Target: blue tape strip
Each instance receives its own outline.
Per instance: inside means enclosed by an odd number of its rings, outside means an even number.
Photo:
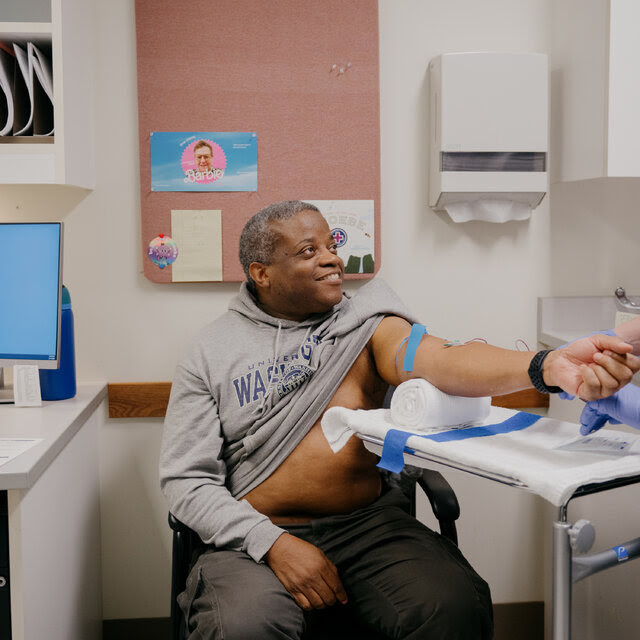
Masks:
[[[542,416],[522,412],[518,412],[503,422],[462,429],[455,429],[429,435],[425,435],[392,429],[387,432],[385,436],[381,458],[377,466],[398,474],[404,467],[404,454],[408,438],[414,435],[437,442],[447,442],[479,437],[484,437],[508,433],[525,429],[538,421]],[[411,454],[414,450],[408,449]]]
[[[414,360],[417,349],[423,335],[427,334],[425,325],[419,324],[413,324],[408,341],[403,363],[403,371],[413,371]]]
[[[409,437],[415,434],[394,429],[390,429],[385,436],[381,458],[377,465],[380,469],[385,469],[394,473],[400,473],[404,466],[404,454],[406,442]]]
[[[438,442],[446,442],[456,440],[461,440],[478,437],[484,437],[508,433],[525,429],[539,420],[542,416],[523,412],[519,412],[502,422],[463,429],[456,429],[442,432],[430,435],[423,435],[422,437]]]

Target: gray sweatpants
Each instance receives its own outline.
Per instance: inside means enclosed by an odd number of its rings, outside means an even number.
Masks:
[[[367,638],[415,640],[489,640],[493,634],[492,608],[489,587],[474,571],[455,545],[423,525],[409,514],[409,502],[399,489],[390,489],[371,505],[347,515],[319,518],[308,524],[284,526],[289,532],[319,547],[336,566],[350,602],[306,614],[294,601],[267,564],[255,562],[243,552],[224,550],[207,550],[200,556],[189,575],[186,590],[177,598],[189,624],[190,638],[196,640],[242,640],[301,639],[309,622],[324,624],[333,616],[341,623],[346,615],[367,631]]]

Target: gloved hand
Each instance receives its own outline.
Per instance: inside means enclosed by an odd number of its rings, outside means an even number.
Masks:
[[[612,424],[618,424],[623,423],[640,430],[640,388],[630,383],[610,397],[599,400],[587,402],[582,412],[580,420],[581,424],[580,433],[586,435],[601,428],[608,421]]]

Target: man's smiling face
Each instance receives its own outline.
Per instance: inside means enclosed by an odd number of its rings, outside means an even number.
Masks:
[[[275,221],[271,223],[273,230],[279,235],[271,264],[262,266],[266,277],[258,289],[260,303],[265,310],[273,316],[296,320],[302,320],[312,314],[326,312],[342,300],[342,286],[344,270],[343,262],[337,254],[337,247],[325,218],[317,211],[305,210],[285,221]]]

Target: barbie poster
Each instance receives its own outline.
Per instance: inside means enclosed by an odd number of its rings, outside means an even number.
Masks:
[[[150,138],[151,176],[151,191],[257,191],[257,137],[255,132],[152,132]]]

